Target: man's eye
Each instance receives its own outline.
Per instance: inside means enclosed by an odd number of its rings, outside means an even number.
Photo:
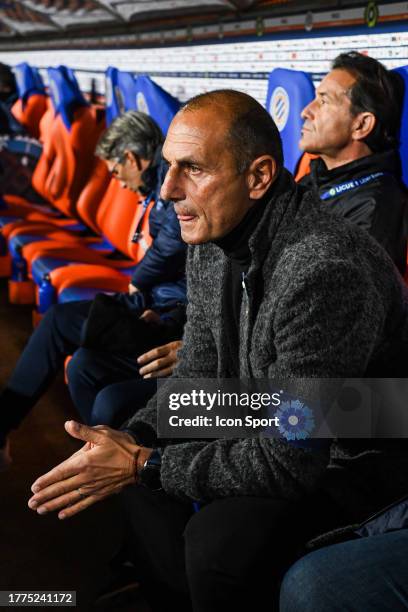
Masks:
[[[201,170],[198,166],[194,165],[190,165],[188,168],[190,174],[198,174]]]

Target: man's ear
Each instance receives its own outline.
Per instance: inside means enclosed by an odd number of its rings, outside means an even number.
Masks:
[[[136,166],[139,171],[141,170],[141,165],[139,157],[132,152],[133,151],[125,150],[124,155],[124,159],[130,164],[130,168]]]
[[[376,118],[374,114],[370,112],[362,112],[357,114],[353,121],[352,130],[352,139],[360,141],[365,139],[373,130],[376,124]]]
[[[275,159],[269,155],[264,155],[254,160],[251,164],[247,171],[247,178],[249,190],[249,198],[256,200],[262,198],[263,196],[275,180],[277,173],[277,165]]]

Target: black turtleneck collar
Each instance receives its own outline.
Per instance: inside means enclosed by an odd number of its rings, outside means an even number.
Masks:
[[[249,246],[249,240],[262,216],[265,209],[265,205],[270,199],[274,189],[275,181],[264,196],[252,206],[241,221],[234,229],[221,239],[212,242],[222,249],[227,257],[237,263],[248,268],[251,258],[251,254]]]
[[[250,240],[264,215],[268,203],[271,199],[279,181],[277,179],[263,197],[252,206],[238,225],[224,237],[213,242],[221,248],[229,260],[228,272],[225,279],[222,298],[224,312],[228,313],[225,322],[227,343],[230,357],[230,376],[239,376],[240,369],[239,356],[239,331],[243,285],[246,275],[251,264],[251,251],[249,245]]]
[[[398,153],[394,149],[389,149],[378,153],[374,153],[334,168],[329,170],[322,159],[318,158],[311,161],[311,177],[315,186],[319,186],[328,182],[346,180],[359,176],[359,173],[379,171],[392,174],[398,179],[401,175],[401,165]]]

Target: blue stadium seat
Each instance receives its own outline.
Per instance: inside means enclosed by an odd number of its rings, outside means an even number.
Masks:
[[[298,145],[301,135],[301,129],[303,122],[300,115],[303,108],[315,98],[315,89],[310,75],[304,72],[286,69],[276,68],[269,74],[268,88],[266,100],[266,108],[274,120],[279,130],[283,143],[284,165],[290,172],[294,173],[300,158],[303,154]]]
[[[144,112],[151,116],[157,123],[165,136],[171,121],[179,109],[181,105],[180,101],[167,92],[153,81],[147,75],[137,76],[136,84],[137,94],[136,92],[137,110]]]
[[[38,139],[40,136],[40,122],[47,109],[47,98],[44,85],[37,69],[32,67],[24,61],[14,68],[18,92],[18,99],[12,107],[12,114],[25,128],[30,136]]]
[[[73,286],[64,290],[59,294],[58,299],[58,303],[64,303],[73,301],[86,300],[93,300],[97,294],[102,292],[109,295],[113,295],[115,293],[112,291],[106,291],[99,288],[83,287],[77,287]]]
[[[45,95],[45,88],[41,77],[37,69],[30,66],[27,62],[23,62],[14,67],[14,68],[19,98],[25,103],[30,95],[38,94]]]
[[[405,184],[408,188],[408,66],[405,66],[394,69],[403,79],[405,87],[405,92],[401,117],[400,138],[400,149],[399,149],[402,167],[402,177]]]
[[[110,123],[120,114],[136,107],[136,95],[135,80],[131,73],[120,71],[117,68],[109,67],[106,72],[105,82],[106,88],[106,111],[107,123]],[[31,274],[33,279],[36,284],[40,285],[43,278],[53,270],[60,267],[67,266],[71,263],[69,256],[65,258],[58,258],[50,256],[42,256],[33,260],[31,268]],[[114,249],[107,239],[93,243],[85,243],[88,249],[104,252]],[[14,240],[17,246],[21,246],[21,236],[17,236]],[[47,236],[37,238],[37,241],[47,239]],[[104,166],[103,162],[100,163]]]
[[[56,115],[60,115],[67,129],[70,130],[73,120],[73,114],[75,110],[82,106],[89,106],[80,89],[73,71],[64,66],[60,66],[56,68],[48,68],[47,72],[48,74],[50,93],[53,106]]]
[[[106,89],[105,101],[106,113],[106,122],[107,126],[118,116],[130,110],[136,110],[136,82],[132,74],[128,72],[121,71],[113,67],[108,67],[106,71],[105,83]]]

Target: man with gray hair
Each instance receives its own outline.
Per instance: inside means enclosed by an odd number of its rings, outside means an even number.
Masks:
[[[161,189],[157,189],[157,183],[160,178],[157,171],[158,166],[162,171],[161,156],[161,146],[163,142],[163,135],[159,127],[147,114],[136,111],[129,111],[115,119],[107,130],[102,134],[95,151],[96,155],[105,160],[111,174],[119,180],[122,186],[136,192],[147,193],[154,187],[158,194]]]
[[[69,365],[69,386],[72,398],[84,422],[98,424],[98,415],[92,414],[93,401],[100,390],[109,384],[139,377],[139,366],[135,358],[162,344],[161,359],[174,361],[174,342],[181,337],[184,321],[184,307],[174,308],[164,317],[150,309],[156,305],[152,293],[162,284],[176,296],[163,297],[158,307],[161,311],[169,309],[176,301],[185,302],[185,244],[181,239],[179,226],[172,203],[161,198],[159,194],[166,169],[161,156],[163,136],[159,127],[148,115],[137,111],[131,111],[116,119],[101,137],[95,153],[105,160],[112,174],[122,186],[144,195],[144,216],[150,203],[149,236],[142,237],[146,242],[144,257],[135,268],[129,286],[129,294],[117,294],[112,298],[120,309],[130,316],[133,332],[113,329],[111,336],[115,342],[98,350],[79,349],[84,343],[85,328],[89,330],[89,314],[106,296],[96,296],[94,301],[69,302],[51,307],[29,340],[7,385],[0,395],[0,469],[8,467],[10,460],[7,439],[9,432],[17,426],[46,390],[63,364],[66,356],[74,354]],[[127,341],[127,350],[113,348],[120,343],[119,333],[124,336],[122,344]],[[150,384],[148,397],[154,393],[154,387]]]
[[[187,260],[188,296],[187,321],[179,361],[172,378],[255,378],[270,379],[362,377],[368,375],[403,375],[407,345],[407,292],[388,255],[366,232],[327,212],[313,193],[298,187],[283,166],[280,136],[268,112],[249,95],[222,89],[195,97],[172,120],[162,152],[169,167],[160,195],[174,201],[183,239],[190,245]],[[33,483],[29,506],[41,515],[56,510],[60,519],[67,519],[109,495],[121,491],[132,529],[134,561],[141,580],[150,587],[150,598],[158,611],[170,608],[209,612],[253,609],[269,602],[269,610],[276,610],[279,579],[307,539],[361,519],[403,494],[408,480],[408,463],[403,445],[375,441],[287,440],[264,437],[172,441],[157,438],[157,404],[154,398],[129,423],[126,431],[86,427],[72,421],[65,423],[68,434],[85,442],[84,448]],[[191,502],[200,502],[201,509],[194,513]]]

